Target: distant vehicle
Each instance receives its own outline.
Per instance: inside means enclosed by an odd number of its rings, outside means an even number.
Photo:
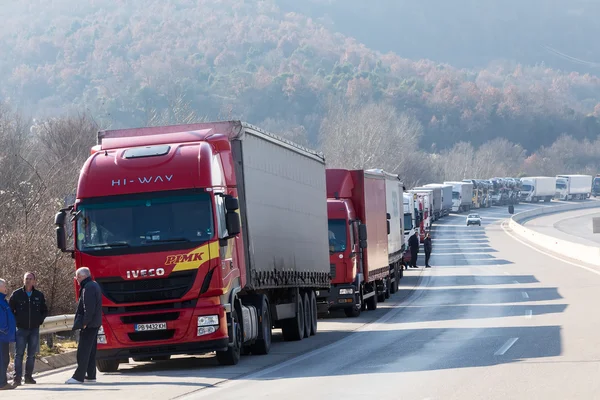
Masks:
[[[467,226],[474,225],[482,226],[481,225],[481,217],[477,214],[469,214],[466,220]]]

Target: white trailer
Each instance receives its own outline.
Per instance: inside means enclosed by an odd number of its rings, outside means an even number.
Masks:
[[[536,177],[521,177],[522,187],[520,194],[520,200],[524,202],[537,202],[541,200],[545,202],[550,202],[556,191],[556,177],[551,177],[540,176]]]
[[[442,193],[441,200],[442,205],[441,208],[441,216],[445,216],[449,215],[452,210],[452,197],[453,199],[452,193],[453,189],[452,185],[446,184],[428,184],[423,186],[424,188],[437,187],[441,188],[441,195]]]
[[[591,196],[593,176],[589,175],[556,175],[556,187],[555,198],[562,200],[581,200],[589,198]]]
[[[452,197],[453,201],[452,212],[458,212],[469,211],[472,205],[473,189],[473,184],[471,183],[451,181],[445,181],[444,184],[447,185],[452,185],[453,189]]]
[[[402,262],[405,248],[404,229],[404,198],[403,185],[398,175],[392,174],[379,169],[372,169],[365,172],[382,175],[385,179],[386,203],[386,209],[389,229],[388,236],[388,254],[392,289],[392,293],[396,292],[399,281],[402,277],[403,273]]]

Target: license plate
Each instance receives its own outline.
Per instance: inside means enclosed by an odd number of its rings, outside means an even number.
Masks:
[[[166,322],[162,322],[160,323],[154,323],[140,324],[136,324],[134,327],[135,331],[149,331],[162,330],[166,330],[167,326]]]

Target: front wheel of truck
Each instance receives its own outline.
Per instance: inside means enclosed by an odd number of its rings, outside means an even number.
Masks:
[[[239,361],[241,356],[242,340],[242,335],[241,326],[237,314],[236,310],[232,310],[231,315],[232,331],[235,332],[234,341],[235,342],[224,351],[217,351],[216,354],[219,364],[224,365],[237,365]]]
[[[117,372],[120,362],[119,360],[96,360],[96,365],[98,370],[103,373],[113,372]]]
[[[318,320],[317,301],[316,295],[314,290],[310,291],[311,314],[311,335],[316,335],[317,331]]]
[[[282,320],[282,333],[285,341],[298,341],[303,339],[304,335],[304,307],[303,296],[299,295],[296,300],[297,304],[296,310],[297,308],[296,316],[293,318]]]

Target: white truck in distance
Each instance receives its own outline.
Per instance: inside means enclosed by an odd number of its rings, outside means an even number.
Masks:
[[[408,239],[418,230],[417,215],[417,211],[415,207],[415,202],[413,194],[404,194],[403,197],[404,219],[404,230],[405,248],[408,248]]]
[[[427,184],[422,187],[427,188],[431,188],[440,187],[442,195],[441,200],[442,205],[441,208],[441,216],[445,216],[449,215],[452,209],[452,185],[436,184]]]
[[[450,185],[453,187],[452,200],[453,198],[452,211],[455,212],[459,212],[468,211],[471,209],[473,192],[473,184],[469,183],[452,181],[445,181],[443,185]]]
[[[581,200],[589,198],[591,196],[592,186],[592,181],[593,179],[591,175],[556,175],[556,183],[555,198],[561,200]]]
[[[556,177],[551,177],[539,176],[537,177],[521,177],[522,187],[520,194],[520,200],[524,202],[530,202],[534,203],[542,200],[549,203],[554,196],[556,189]]]

